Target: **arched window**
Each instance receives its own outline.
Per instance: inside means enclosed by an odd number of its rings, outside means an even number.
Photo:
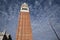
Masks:
[[[22,10],[27,10],[27,8],[22,8]]]

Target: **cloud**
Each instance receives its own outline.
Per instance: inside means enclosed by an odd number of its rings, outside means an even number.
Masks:
[[[56,36],[55,36],[55,34],[48,23],[49,23],[49,19],[50,19],[51,23],[54,23],[52,24],[54,28],[56,28],[58,26],[54,27],[54,26],[56,22],[55,21],[57,21],[56,16],[57,13],[56,12],[59,11],[60,8],[60,6],[59,6],[57,4],[56,5],[55,4],[53,6],[50,6],[50,8],[49,8],[49,5],[47,5],[46,7],[44,6],[44,9],[41,7],[40,6],[43,6],[40,4],[38,5],[38,1],[36,1],[34,7],[32,7],[33,10],[31,11],[33,15],[34,14],[33,18],[32,18],[33,20],[31,20],[32,21],[33,37],[34,40],[41,40],[42,39],[42,40],[48,40],[49,39],[49,40],[57,40]],[[47,37],[47,36],[45,36],[46,34],[50,34],[51,33],[51,35]],[[37,10],[37,5],[39,6],[38,8],[41,8]],[[50,37],[53,35],[53,38]],[[46,34],[43,34],[43,33],[46,33]],[[44,38],[41,38],[41,37],[44,37]],[[42,30],[43,32],[41,32]],[[39,37],[38,35],[40,35]],[[43,28],[43,29],[40,29]],[[49,30],[49,31],[46,31]],[[47,32],[50,32],[50,33]],[[37,34],[40,33],[40,34]],[[60,35],[60,34],[57,34]],[[39,30],[41,30],[39,31]],[[50,1],[49,1],[50,2]],[[47,8],[46,8],[47,7]],[[32,12],[33,11],[33,12]],[[46,28],[46,29],[45,29]],[[58,29],[58,28],[57,28]],[[55,29],[56,30],[56,29]],[[42,34],[41,34],[42,33]],[[54,35],[53,35],[54,34]],[[44,36],[43,35],[44,35]],[[54,38],[54,39],[53,39]]]
[[[53,3],[53,0],[50,0],[48,1],[48,0],[44,1],[44,0],[36,0],[36,1],[34,1],[34,2],[33,1],[30,1],[33,2],[31,5],[30,3],[28,3],[29,4],[29,8],[30,8],[31,26],[32,26],[32,32],[33,32],[33,40],[57,40],[57,39],[53,31],[51,28],[49,24],[49,18],[59,37],[60,37],[60,34],[59,34],[60,33],[59,29],[60,30],[60,27],[59,27],[60,25],[59,24],[60,24],[59,20],[60,20],[60,16],[59,13],[60,13],[60,6],[58,4],[55,4]],[[7,32],[10,33],[12,35],[13,40],[15,40],[16,28],[17,28],[17,23],[18,23],[18,15],[19,15],[20,7],[23,2],[22,1],[21,2],[18,1],[16,2],[16,0],[14,2],[13,1],[10,1],[10,2],[6,0],[4,0],[5,3],[7,3],[7,4],[4,5],[5,4],[1,5],[1,7],[0,8],[1,10],[0,10],[0,25],[1,26],[0,29],[2,29],[3,30],[4,26],[6,25],[7,26]],[[8,2],[10,3],[8,4]],[[32,4],[34,4],[32,5]],[[47,4],[49,4],[47,5]],[[28,2],[28,1],[27,1]],[[15,3],[16,2],[16,3]],[[2,3],[1,3],[2,4]],[[52,5],[53,4],[53,5]],[[55,25],[55,26],[54,25]],[[13,30],[12,30],[13,29]]]

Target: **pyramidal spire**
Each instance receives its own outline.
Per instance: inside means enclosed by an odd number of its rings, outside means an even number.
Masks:
[[[6,34],[6,24],[3,31],[3,34]]]
[[[29,8],[27,3],[23,3],[21,6],[20,12],[29,12]]]
[[[5,31],[4,29],[3,34],[6,34],[6,30]]]

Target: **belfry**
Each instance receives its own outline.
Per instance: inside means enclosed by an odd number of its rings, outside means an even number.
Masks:
[[[29,8],[27,4],[25,3],[24,2],[21,6],[20,12],[18,20],[18,26],[16,36],[16,40],[32,40],[32,30],[30,20]]]

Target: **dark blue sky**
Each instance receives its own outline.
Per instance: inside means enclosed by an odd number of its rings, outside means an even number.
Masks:
[[[7,33],[11,34],[13,40],[15,40],[16,34],[17,25],[18,21],[18,17],[20,10],[20,8],[21,4],[25,2],[28,3],[30,9],[30,13],[31,25],[33,36],[33,40],[58,40],[52,28],[51,27],[51,26],[52,25],[56,32],[59,38],[60,38],[60,0],[0,0],[0,31],[3,31],[5,28],[7,31]],[[51,25],[49,24],[51,23]]]

